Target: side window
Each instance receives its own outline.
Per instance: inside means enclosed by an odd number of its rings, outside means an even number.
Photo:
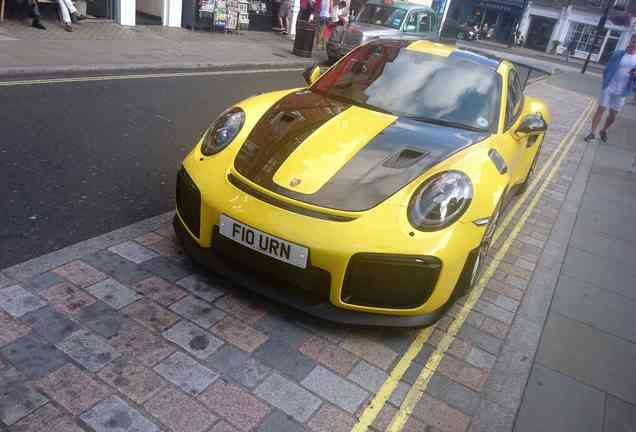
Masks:
[[[517,119],[522,110],[523,102],[523,92],[518,74],[513,70],[511,70],[508,77],[508,94],[506,110],[506,129],[509,129]]]
[[[433,31],[434,19],[432,14],[428,12],[424,11],[410,13],[405,26],[404,31],[408,32],[427,33]]]
[[[423,33],[428,33],[433,31],[434,20],[432,14],[425,12],[419,12],[418,15],[418,21],[419,25],[418,32]]]
[[[410,13],[407,19],[404,29],[405,32],[416,32],[417,30],[417,17],[418,13],[413,12],[411,13]]]

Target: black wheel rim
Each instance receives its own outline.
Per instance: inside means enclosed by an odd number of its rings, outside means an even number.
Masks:
[[[485,261],[495,233],[500,215],[501,206],[498,205],[487,227],[476,257],[471,276],[470,286],[473,287],[478,281],[481,276],[484,261]]]

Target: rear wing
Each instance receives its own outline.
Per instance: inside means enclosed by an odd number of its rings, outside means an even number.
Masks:
[[[505,60],[513,65],[518,73],[524,90],[528,83],[546,76],[552,75],[552,70],[518,60],[520,57],[517,55],[506,55],[505,53],[495,52],[488,50],[484,50],[477,48],[461,46],[461,50],[472,52],[486,57],[498,63]]]
[[[522,87],[524,91],[528,83],[542,78],[548,76],[552,75],[552,71],[536,66],[521,62],[515,61],[509,59],[505,59],[513,65],[519,74],[519,77],[522,83]]]

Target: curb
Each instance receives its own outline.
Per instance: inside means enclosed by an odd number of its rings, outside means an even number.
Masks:
[[[174,71],[183,70],[196,70],[203,69],[213,71],[230,70],[263,69],[261,68],[281,69],[293,67],[305,67],[311,64],[321,62],[317,59],[310,59],[302,60],[300,59],[296,61],[279,61],[250,63],[225,63],[213,62],[191,63],[141,63],[107,64],[75,65],[56,65],[34,66],[0,67],[0,78],[21,78],[29,76],[39,76],[53,74],[70,74],[112,72],[127,72],[163,71],[170,70]]]
[[[597,145],[587,145],[577,162],[576,174],[567,192],[558,218],[550,234],[516,316],[498,359],[484,388],[482,405],[477,416],[505,419],[495,431],[512,431],[524,397],[527,382],[535,363],[535,358],[540,342],[566,253],[596,152]],[[577,134],[574,139],[579,140],[581,136]]]

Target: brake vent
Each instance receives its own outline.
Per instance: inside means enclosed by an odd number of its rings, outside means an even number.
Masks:
[[[393,155],[387,160],[383,164],[384,167],[393,168],[397,169],[406,168],[413,165],[423,158],[428,155],[428,152],[423,152],[419,150],[411,149],[402,149],[401,151]]]

